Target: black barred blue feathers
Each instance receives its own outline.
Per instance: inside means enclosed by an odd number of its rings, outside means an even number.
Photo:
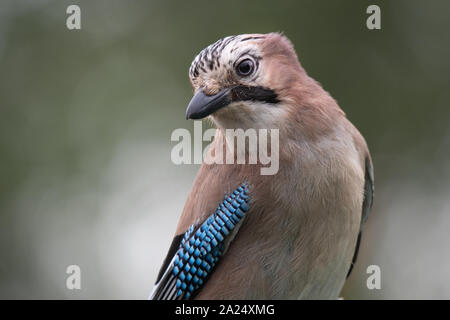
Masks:
[[[207,280],[222,256],[228,243],[227,241],[235,228],[242,220],[249,209],[249,192],[247,184],[244,183],[222,201],[214,213],[209,217],[196,229],[193,224],[184,234],[177,251],[170,264],[160,281],[156,285],[149,299],[191,299],[196,295]]]

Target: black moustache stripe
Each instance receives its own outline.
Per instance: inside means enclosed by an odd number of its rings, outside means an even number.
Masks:
[[[243,101],[259,101],[269,103],[276,103],[280,102],[277,95],[273,90],[259,86],[245,86],[241,85],[234,87],[231,91],[231,98],[232,102]]]

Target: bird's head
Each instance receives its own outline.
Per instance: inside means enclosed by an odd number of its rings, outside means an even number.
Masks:
[[[287,112],[285,105],[290,103],[290,90],[305,78],[305,73],[300,64],[292,45],[288,39],[282,35],[277,33],[268,34],[247,34],[227,37],[220,40],[202,50],[193,61],[189,71],[190,80],[195,92],[186,112],[187,119],[200,119],[210,116],[219,127],[226,128],[257,128],[278,127]]]

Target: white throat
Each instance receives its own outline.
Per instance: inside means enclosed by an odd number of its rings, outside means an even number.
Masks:
[[[218,128],[225,129],[241,129],[245,130],[250,129],[282,129],[282,124],[285,117],[285,108],[279,104],[270,104],[262,102],[246,101],[232,103],[212,114],[211,118]]]

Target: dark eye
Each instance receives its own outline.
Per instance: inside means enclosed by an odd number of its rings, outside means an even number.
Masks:
[[[241,61],[236,68],[236,71],[239,76],[247,76],[251,74],[254,70],[254,65],[253,61],[249,59],[244,59],[246,60]]]

